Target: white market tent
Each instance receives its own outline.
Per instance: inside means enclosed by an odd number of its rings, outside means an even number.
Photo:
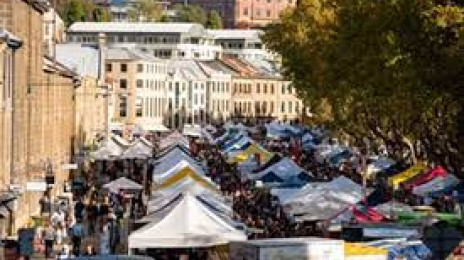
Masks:
[[[141,138],[138,138],[136,142],[140,142],[144,144],[146,146],[151,149],[154,147],[152,142],[143,137],[139,137]]]
[[[198,137],[196,138],[202,137],[201,127],[198,125],[184,125],[182,133],[185,136]]]
[[[315,187],[311,185],[303,187],[301,191],[288,197],[282,203],[287,214],[294,216],[297,221],[306,221],[331,219],[337,216],[343,212],[348,208],[362,200],[363,196],[363,191],[361,186],[355,183],[346,177],[342,176],[328,183],[320,184]]]
[[[143,129],[147,131],[158,132],[169,132],[169,129],[165,126],[162,124],[143,124]]]
[[[195,171],[204,175],[204,170],[202,166],[194,159],[190,157],[181,151],[178,150],[163,157],[164,159],[158,160],[153,171],[153,176],[157,178],[160,176],[164,175],[168,172],[173,172],[173,170],[179,163],[183,162],[187,165],[194,169]]]
[[[197,164],[191,161],[187,160],[185,160],[189,158],[178,158],[180,159],[175,159],[167,160],[162,162],[156,166],[153,172],[153,181],[158,182],[160,182],[165,179],[180,171],[186,167],[190,168],[196,173],[204,176],[205,174],[202,168]]]
[[[134,143],[127,149],[124,152],[121,157],[123,159],[146,159],[151,157],[152,155],[152,149],[146,145],[146,144],[139,140]]]
[[[92,154],[92,157],[97,160],[112,160],[119,159],[119,158],[122,154],[125,148],[116,142],[113,138],[110,138],[104,142],[103,146],[102,146],[96,151]]]
[[[123,148],[126,148],[130,146],[130,143],[120,136],[115,134],[111,136],[110,140],[114,141],[117,144]]]
[[[176,131],[173,132],[161,140],[160,140],[159,144],[159,148],[162,149],[164,149],[170,146],[173,146],[178,144],[181,145],[186,146],[184,147],[189,148],[189,140],[184,136],[178,132]]]
[[[270,166],[262,171],[258,173],[248,175],[250,179],[255,179],[253,180],[261,179],[268,174],[272,173],[283,180],[284,182],[292,178],[297,177],[301,174],[307,174],[312,177],[313,177],[303,169],[297,165],[294,161],[289,158],[285,157],[278,162]]]
[[[122,190],[131,191],[137,191],[143,189],[142,185],[139,184],[131,180],[124,177],[121,177],[104,185],[103,187],[107,189],[111,192],[113,193],[117,193]]]
[[[448,174],[444,177],[437,177],[428,182],[421,185],[413,188],[413,193],[416,195],[421,196],[425,196],[428,194],[438,191],[446,189],[450,187],[453,187],[459,184],[459,179],[458,179],[452,174]]]
[[[151,223],[131,234],[128,240],[129,251],[136,248],[188,248],[209,247],[226,244],[232,241],[243,241],[247,239],[246,235],[242,232],[236,229],[206,207],[192,195],[186,194],[180,202],[160,221]]]

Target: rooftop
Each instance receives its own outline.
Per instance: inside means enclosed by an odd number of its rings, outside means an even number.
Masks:
[[[227,29],[225,30],[207,30],[209,34],[213,35],[215,39],[243,39],[256,40],[260,40],[260,36],[264,33],[260,30],[246,29]]]
[[[201,24],[187,23],[144,23],[130,22],[126,23],[114,22],[76,22],[71,25],[68,30],[68,33],[74,33],[72,32],[83,33],[186,33],[202,35],[206,32]]]
[[[56,59],[70,69],[74,71],[81,76],[88,76],[98,78],[99,74],[99,51],[95,47],[78,44],[56,44]]]
[[[148,54],[142,52],[135,48],[129,47],[112,47],[107,49],[107,59],[110,60],[138,60],[153,61],[157,61],[160,59],[155,58],[155,57]]]
[[[194,60],[170,60],[168,64],[168,70],[171,75],[174,76],[176,75],[188,81],[203,80],[208,80],[207,76],[201,68],[199,62]]]

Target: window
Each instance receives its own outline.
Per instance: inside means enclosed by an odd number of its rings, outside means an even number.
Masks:
[[[272,114],[274,111],[273,112],[274,108],[274,102],[270,102],[269,114],[270,112]]]
[[[226,92],[229,92],[229,83],[226,83]]]
[[[142,88],[143,86],[143,80],[139,79],[136,81],[136,84],[137,88]]]
[[[266,11],[266,15],[268,18],[271,17],[271,12],[272,11],[268,10]]]
[[[136,112],[136,116],[138,117],[142,117],[143,113],[143,98],[139,97],[137,97],[135,104]]]
[[[126,117],[127,115],[127,97],[120,97],[119,108],[119,113],[120,117]]]
[[[263,89],[264,94],[267,94],[267,84],[264,84]]]
[[[248,16],[248,8],[244,8],[243,10],[243,14],[244,16]]]
[[[261,12],[260,9],[257,9],[256,14],[257,17],[260,17],[261,16]]]
[[[106,70],[105,68],[106,72],[112,72],[112,64],[110,63],[106,64],[105,66]]]
[[[293,104],[290,100],[288,103],[288,110],[290,114],[293,110]]]
[[[194,96],[194,105],[197,105],[198,103],[198,97],[196,93]]]
[[[267,0],[267,3],[271,3],[271,0]]]
[[[125,79],[120,79],[120,89],[127,89],[127,80]]]
[[[298,113],[299,113],[299,104],[297,100],[295,103],[295,112]]]
[[[282,102],[281,112],[284,113],[285,113],[285,102]]]
[[[143,73],[143,64],[137,64],[137,72],[141,73],[142,71]]]
[[[288,0],[288,3],[291,4],[293,3],[293,0]]]
[[[260,93],[260,85],[261,84],[257,83],[256,88],[256,93]]]
[[[282,94],[285,94],[286,90],[286,88],[285,84],[282,84]]]
[[[120,71],[123,72],[127,72],[127,64],[121,64],[120,67]]]
[[[201,104],[203,105],[205,102],[204,103],[205,97],[202,93],[201,98]]]
[[[270,90],[271,94],[274,94],[274,84],[271,84],[270,86]]]

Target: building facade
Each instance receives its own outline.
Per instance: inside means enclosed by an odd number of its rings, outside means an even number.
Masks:
[[[245,30],[239,29],[233,29],[229,30],[207,30],[213,36],[215,44],[222,47],[222,52],[223,56],[230,56],[239,58],[254,59],[274,59],[273,55],[268,51],[265,48],[260,37],[262,36],[264,32],[260,30],[249,29]]]
[[[111,90],[108,96],[111,122],[121,123],[131,128],[139,125],[146,130],[155,130],[162,124],[167,102],[166,97],[166,91],[167,63],[162,60],[153,58],[142,53],[138,52],[134,49],[130,50],[126,48],[109,48],[105,65],[106,77],[110,85]]]
[[[262,27],[274,21],[278,20],[281,13],[287,8],[292,8],[296,6],[297,0],[169,0],[173,4],[188,4],[201,6],[205,11],[209,12],[213,10],[217,11],[223,19],[223,23],[226,28],[249,28]]]
[[[169,59],[188,59],[209,60],[217,58],[221,53],[221,47],[215,45],[212,36],[206,31],[202,25],[189,23],[117,23],[119,22],[105,23],[80,22],[72,24],[68,29],[67,34],[68,41],[74,43],[97,44],[100,33],[106,35],[109,47],[126,47],[135,48],[140,51],[156,58]]]
[[[56,11],[52,7],[44,13],[43,20],[43,25],[44,41],[45,49],[44,51],[47,56],[51,57],[55,57],[55,48],[56,44],[64,43],[66,40],[65,32],[66,28],[64,23]]]
[[[105,62],[105,50],[98,46],[97,47],[78,44],[59,44],[55,47],[57,60],[78,74],[80,78],[80,85],[75,90],[75,151],[76,153],[94,145],[98,139],[106,135],[106,128],[108,120],[106,111],[107,101],[106,85],[104,79],[104,72],[102,64]]]
[[[13,212],[12,221],[9,226],[9,233],[14,233],[15,227],[19,227],[27,221],[30,216],[36,214],[39,209],[39,201],[44,195],[42,191],[36,191],[26,189],[28,183],[35,181],[44,183],[46,174],[54,178],[54,185],[49,192],[50,198],[63,191],[64,181],[68,179],[69,171],[63,169],[62,165],[72,161],[72,147],[74,135],[74,85],[75,74],[55,61],[44,57],[43,15],[48,9],[46,2],[18,0],[1,0],[0,5],[0,27],[7,30],[15,35],[24,42],[23,46],[14,53],[13,64],[14,74],[12,78],[14,85],[12,96],[12,109],[11,155],[12,165],[8,171],[2,173],[9,177],[9,185],[2,190],[17,190],[18,194]]]

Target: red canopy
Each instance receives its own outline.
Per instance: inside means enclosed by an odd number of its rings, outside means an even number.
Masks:
[[[405,188],[407,189],[411,189],[417,186],[419,186],[428,182],[438,177],[445,177],[448,173],[442,166],[438,166],[429,171],[414,178],[410,181],[405,183]]]
[[[352,207],[352,212],[355,218],[358,222],[365,223],[377,223],[386,220],[386,218],[382,214],[370,207],[366,209],[361,210],[356,207]]]

